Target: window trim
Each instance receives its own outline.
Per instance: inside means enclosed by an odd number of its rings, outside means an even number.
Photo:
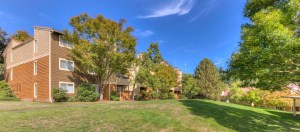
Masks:
[[[10,79],[12,82],[13,78],[13,68],[11,68],[10,73]]]
[[[37,75],[38,70],[38,66],[37,61],[38,60],[34,61],[34,75]]]
[[[68,60],[63,58],[59,58],[59,70],[72,71],[74,71],[74,67],[75,69],[74,65],[74,61]],[[73,70],[65,69],[66,68],[61,68],[61,60],[64,60],[68,62],[72,62]]]
[[[69,92],[71,91],[67,91],[68,94],[72,94],[75,93],[75,83],[73,82],[69,82],[59,81],[59,88],[61,88],[61,84],[68,84],[66,85],[72,84],[73,86],[73,91]]]
[[[64,47],[70,49],[74,48],[73,47],[69,47],[64,45],[60,42],[62,42],[62,35],[59,35],[59,45],[60,47]]]
[[[34,83],[34,89],[33,90],[34,94],[33,92],[34,98],[36,98],[38,97],[38,88],[37,83]]]
[[[35,38],[33,46],[33,52],[36,53],[37,53],[38,49],[38,42]]]

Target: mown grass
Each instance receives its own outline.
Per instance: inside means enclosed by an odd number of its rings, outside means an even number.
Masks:
[[[300,131],[300,118],[293,117],[291,113],[273,110],[263,109],[206,100],[164,100],[162,101],[121,102],[117,102],[71,103],[43,103],[21,102],[0,102],[0,131],[131,131],[218,131]]]

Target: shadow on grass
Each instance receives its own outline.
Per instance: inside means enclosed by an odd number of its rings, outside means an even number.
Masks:
[[[265,109],[255,109],[250,107],[240,106],[233,106],[225,104],[223,105],[216,102],[204,100],[181,100],[180,102],[184,104],[190,110],[192,114],[205,118],[212,118],[219,124],[225,127],[233,130],[242,131],[260,131],[258,132],[267,131],[300,131],[300,119],[292,116],[292,114],[278,111],[279,112]]]

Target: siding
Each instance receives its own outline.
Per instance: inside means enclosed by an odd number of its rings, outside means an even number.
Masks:
[[[74,82],[74,79],[73,74],[71,71],[59,70],[59,58],[63,58],[69,60],[70,60],[68,56],[70,53],[70,49],[67,49],[69,48],[59,46],[59,34],[57,33],[52,33],[51,36],[51,88],[57,88],[59,87],[59,83],[60,81],[67,82]],[[75,94],[76,92],[76,88],[75,89]],[[68,95],[72,95],[74,94],[70,94]],[[76,86],[76,82],[75,85]]]
[[[8,69],[7,68],[6,76],[6,80],[18,98],[21,98],[21,100],[30,101],[39,101],[48,102],[49,100],[49,82],[48,78],[49,74],[49,66],[48,68],[49,62],[49,56],[47,56],[36,60],[37,62],[37,75],[35,76],[33,75],[34,65],[34,61],[31,61],[17,66],[13,68],[13,80],[10,80],[10,72],[12,68]],[[38,91],[38,95],[36,99],[33,98],[34,90],[33,92],[34,83],[37,83]]]

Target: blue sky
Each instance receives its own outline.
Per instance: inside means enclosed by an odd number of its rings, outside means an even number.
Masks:
[[[52,27],[58,30],[70,29],[69,23],[70,17],[85,13],[94,16],[101,14],[110,19],[118,21],[122,18],[126,19],[129,25],[135,28],[134,35],[138,38],[137,51],[140,52],[145,51],[151,42],[158,42],[163,56],[169,63],[187,73],[193,73],[195,68],[202,59],[206,57],[210,59],[219,67],[227,67],[226,63],[230,57],[230,55],[238,49],[238,43],[240,39],[241,24],[248,22],[248,19],[243,17],[243,8],[246,0],[96,0],[90,1],[68,0],[1,0],[0,9],[0,27],[11,34],[18,30],[26,30],[33,35],[33,26],[45,26]]]

